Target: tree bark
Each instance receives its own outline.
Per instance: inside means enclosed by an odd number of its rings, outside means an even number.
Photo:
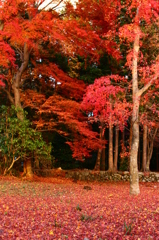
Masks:
[[[27,178],[33,178],[32,164],[31,158],[28,158],[25,162],[24,167],[24,171]]]
[[[142,165],[142,170],[144,173],[146,169],[147,155],[147,127],[145,124],[143,127],[143,150]]]
[[[136,35],[134,43],[134,53],[133,58],[132,77],[133,97],[133,101],[132,120],[132,141],[130,155],[130,194],[136,195],[140,193],[139,185],[138,168],[137,161],[139,142],[139,106],[140,98],[138,94],[138,78],[137,65],[138,59],[139,45],[140,33],[139,35],[139,30],[137,27],[136,31]]]
[[[111,171],[112,173],[113,169],[113,128],[110,122],[109,127],[109,152],[108,165],[109,169],[108,167],[108,171]]]
[[[129,145],[131,151],[132,139],[132,118],[130,121],[130,130],[129,141]]]
[[[96,171],[100,171],[100,165],[102,153],[103,148],[101,148],[103,147],[99,148],[97,156],[96,163],[94,169]],[[103,123],[101,123],[100,132],[100,139],[103,140],[104,131],[103,133],[104,130],[104,126]]]
[[[14,94],[14,98],[15,106],[19,111],[17,113],[17,117],[22,121],[24,120],[23,111],[22,111],[23,109],[21,104],[20,95],[20,88],[21,78],[23,73],[27,67],[29,62],[29,51],[27,47],[27,45],[25,42],[24,47],[24,57],[23,55],[24,60],[17,72],[12,85],[13,90]]]
[[[153,134],[152,133],[152,137],[148,140],[148,152],[147,156],[146,171],[148,171],[149,173],[150,169],[150,163],[152,156],[153,152],[153,148],[154,140],[158,130],[158,128],[156,128]]]
[[[96,171],[100,171],[100,163],[102,152],[102,148],[99,148],[98,151],[96,162],[94,169]]]
[[[121,132],[121,149],[120,164],[120,168],[123,170],[127,170],[123,168],[125,168],[125,135],[124,126],[123,129]]]
[[[15,160],[13,156],[12,162],[9,167],[10,168],[6,168],[4,172],[4,175],[8,173],[6,172],[9,172],[13,167],[14,163],[20,159],[20,156],[16,159]]]
[[[101,159],[100,170],[105,171],[105,146],[104,144],[102,151]],[[105,134],[103,137],[103,140],[105,140]]]
[[[18,111],[17,112],[17,116],[22,122],[24,119],[23,108],[21,104],[20,95],[20,89],[21,79],[22,75],[28,66],[29,60],[29,51],[26,43],[24,43],[24,50],[23,57],[23,61],[14,78],[13,81],[12,87],[14,95],[14,99],[15,107],[16,107]],[[31,174],[33,177],[33,173],[31,167],[31,162],[30,164],[31,159],[27,159],[25,160],[24,169],[24,173],[25,173],[27,177],[31,177]]]
[[[138,89],[138,73],[137,69],[138,59],[139,47],[140,31],[139,26],[136,26],[134,30],[135,35],[134,46],[133,51],[134,49],[133,57],[132,76],[132,85],[133,95],[132,93],[133,101],[132,120],[132,140],[130,156],[130,194],[134,194],[136,195],[140,193],[139,185],[138,170],[137,161],[139,142],[139,110],[140,98],[142,94],[148,90],[148,89],[157,78],[158,77],[157,75],[150,80],[145,86],[140,89]],[[140,19],[136,19],[136,24],[138,24]],[[136,18],[138,18],[138,10],[137,8],[137,13]]]
[[[39,160],[39,159],[37,155],[38,154],[34,154],[34,166],[37,170],[38,169],[40,168],[39,163],[40,165]]]
[[[135,194],[135,195],[140,193],[139,186],[138,170],[137,159],[138,155],[139,139],[139,124],[137,120],[138,120],[139,102],[138,98],[134,99],[133,115],[132,118],[133,122],[132,131],[132,142],[130,156],[130,194]]]
[[[115,148],[114,163],[114,171],[117,171],[117,167],[118,157],[118,151],[119,145],[118,147],[119,143],[119,128],[120,127],[116,126],[115,131]]]

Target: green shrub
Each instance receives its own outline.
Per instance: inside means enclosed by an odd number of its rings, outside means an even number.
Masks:
[[[15,162],[19,160],[24,162],[27,158],[31,158],[36,155],[36,157],[42,159],[44,162],[44,164],[51,161],[51,157],[50,155],[51,149],[51,145],[47,146],[46,142],[44,141],[43,141],[41,133],[32,128],[32,126],[30,122],[26,117],[26,112],[22,111],[23,110],[18,110],[13,106],[7,108],[6,106],[1,106],[0,109],[0,142],[2,158],[1,159],[1,167],[5,169],[4,170],[5,173],[10,170],[13,166]],[[17,114],[21,111],[23,115],[23,120],[18,119]]]

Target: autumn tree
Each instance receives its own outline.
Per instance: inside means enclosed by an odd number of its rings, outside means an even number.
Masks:
[[[156,61],[148,62],[144,57],[141,46],[143,41],[144,31],[145,28],[153,23],[158,17],[158,2],[154,1],[146,0],[148,1],[132,1],[130,4],[126,3],[124,7],[126,10],[126,14],[130,15],[133,21],[129,24],[124,24],[120,29],[120,39],[124,39],[128,43],[134,47],[130,48],[127,57],[127,64],[130,68],[132,72],[132,98],[133,102],[132,123],[132,140],[130,156],[130,194],[139,194],[140,190],[139,191],[138,168],[137,162],[139,143],[139,112],[140,100],[142,96],[151,86],[156,84],[158,79],[158,62],[156,58]]]
[[[109,127],[109,144],[111,144],[111,147],[109,147],[109,171],[114,171],[113,154],[113,148],[112,137],[113,133],[112,132],[113,126],[123,127],[126,123],[127,120],[130,115],[131,108],[129,104],[125,100],[124,89],[117,85],[117,83],[124,80],[124,78],[117,75],[112,75],[110,76],[105,76],[95,80],[94,84],[88,86],[86,93],[83,99],[82,105],[82,109],[88,114],[92,112],[94,114],[90,117],[90,121],[94,121],[99,123],[101,134],[101,139],[103,138],[102,135],[104,134],[105,128]],[[100,161],[102,150],[102,145],[99,150],[95,170],[100,170]],[[114,80],[114,85],[110,83]],[[115,161],[115,167],[117,164]]]
[[[63,133],[57,126],[57,122],[63,124],[68,124],[78,138],[80,131],[85,136],[85,140],[80,144],[89,145],[89,136],[95,139],[95,134],[90,132],[85,131],[86,126],[80,121],[76,121],[75,116],[79,112],[78,107],[78,103],[84,92],[85,85],[82,81],[74,80],[67,76],[57,65],[53,60],[56,53],[60,52],[68,56],[72,56],[76,53],[85,57],[89,55],[92,61],[99,58],[98,50],[102,47],[100,45],[101,39],[92,29],[90,24],[84,25],[82,21],[78,21],[70,16],[66,17],[62,14],[58,13],[52,9],[51,11],[39,10],[39,5],[36,1],[32,0],[25,2],[23,0],[5,1],[0,1],[0,19],[1,23],[0,32],[0,50],[1,58],[0,62],[1,70],[1,85],[3,85],[1,89],[6,95],[12,104],[19,109],[32,108],[35,113],[39,112],[34,122],[39,129],[44,128],[44,130],[56,130]],[[26,159],[26,173],[31,176],[32,175],[30,166],[31,159]],[[23,110],[17,113],[18,118],[22,121],[24,120]],[[78,144],[78,139],[74,143],[70,143],[71,146]],[[51,105],[52,98],[56,107]],[[72,106],[70,111],[65,106]],[[80,152],[77,147],[76,151],[78,156]],[[51,111],[52,120],[51,122],[49,114]],[[78,134],[75,130],[78,125]],[[53,93],[55,97],[50,97]],[[81,155],[85,154],[82,150]],[[44,119],[44,113],[46,114]],[[74,122],[69,121],[68,119]]]
[[[98,27],[99,33],[104,37],[107,43],[107,39],[112,40],[116,35],[116,41],[114,41],[116,44],[114,48],[119,45],[116,43],[120,43],[120,46],[125,46],[126,60],[126,64],[122,66],[124,68],[130,71],[129,77],[132,78],[132,82],[128,81],[129,88],[128,89],[130,94],[132,90],[133,111],[132,112],[132,138],[131,142],[130,163],[130,194],[139,194],[138,169],[137,162],[139,143],[139,109],[141,98],[145,92],[149,90],[152,87],[158,87],[158,58],[157,56],[151,60],[150,60],[148,56],[150,54],[144,55],[145,51],[142,47],[143,42],[145,37],[148,36],[148,32],[144,31],[150,26],[158,21],[158,2],[151,0],[142,1],[137,1],[122,1],[120,6],[118,5],[120,12],[124,12],[124,20],[120,18],[123,16],[117,12],[118,17],[119,21],[115,28],[114,27],[110,28],[108,32],[104,32],[103,28]],[[98,15],[98,17],[94,22],[92,19],[92,27],[94,23],[99,26],[98,24],[102,22],[102,17]],[[97,4],[95,9],[101,10],[100,8],[102,5],[105,12],[106,10],[101,2],[94,2]],[[83,5],[82,9],[84,12],[86,6],[82,1]],[[90,14],[94,14],[93,9]],[[88,2],[86,0],[86,5]],[[94,15],[95,18],[97,15]]]

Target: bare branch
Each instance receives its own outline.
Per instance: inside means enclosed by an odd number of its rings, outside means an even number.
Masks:
[[[54,0],[53,0],[49,2],[46,6],[39,10],[41,10],[41,11],[45,10],[48,6],[54,2]],[[54,9],[60,5],[63,1],[64,0],[60,0],[52,9]]]

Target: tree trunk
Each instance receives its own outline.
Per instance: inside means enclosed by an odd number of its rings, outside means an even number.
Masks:
[[[147,127],[145,124],[143,127],[143,150],[142,165],[142,170],[144,173],[146,169],[147,155]]]
[[[102,151],[101,161],[100,170],[105,171],[105,146],[104,144]],[[103,136],[103,140],[105,140],[105,136]]]
[[[96,162],[94,169],[96,171],[100,171],[100,163],[102,152],[102,148],[99,148],[98,151]]]
[[[130,156],[130,194],[135,194],[135,195],[140,193],[139,186],[138,170],[137,159],[138,155],[139,139],[139,128],[138,117],[139,105],[139,101],[136,97],[136,101],[134,98],[133,114],[132,119],[133,124],[132,129],[132,142]]]
[[[132,119],[131,117],[130,124],[130,129],[129,142],[129,146],[131,150],[132,140]]]
[[[14,163],[20,159],[20,155],[16,160],[13,156],[12,162],[9,167],[5,169],[4,174],[4,175],[8,173],[13,167]]]
[[[124,126],[123,129],[121,132],[121,147],[120,162],[120,169],[125,171],[126,170],[125,167],[125,135]]]
[[[119,128],[120,127],[116,126],[115,131],[115,148],[114,163],[114,171],[117,171],[117,167],[118,157],[118,152],[119,138]]]
[[[34,154],[34,166],[37,170],[38,169],[40,168],[39,163],[40,165],[39,160],[39,159],[37,155],[38,154]]]
[[[139,141],[138,154],[138,169],[140,172],[140,167],[141,163],[140,165],[141,158],[140,149],[140,127],[139,130]]]
[[[12,86],[14,95],[14,101],[15,107],[16,107],[18,111],[17,112],[17,116],[22,122],[24,119],[23,109],[22,107],[20,97],[20,90],[21,78],[23,73],[26,69],[28,67],[29,59],[29,52],[26,42],[24,45],[24,50],[23,59],[24,59],[14,78]],[[26,176],[27,174],[30,178],[31,174],[33,177],[33,173],[31,169],[31,162],[30,164],[31,159],[26,159],[24,167],[24,174],[26,170]]]
[[[94,169],[96,171],[100,171],[100,165],[102,153],[103,148],[101,148],[103,147],[99,148],[97,156],[96,163]],[[101,123],[100,134],[100,139],[103,140],[104,132],[104,127],[103,123]]]
[[[26,177],[31,178],[33,178],[32,164],[31,158],[28,158],[25,162],[24,166],[24,170]]]
[[[137,27],[136,31],[136,35],[134,43],[134,53],[133,58],[132,77],[133,97],[133,101],[132,120],[132,141],[130,155],[130,194],[136,195],[140,193],[139,184],[138,170],[137,159],[138,155],[139,139],[139,106],[140,98],[138,94],[138,78],[137,65],[138,59],[139,45],[140,33],[139,35],[139,30]]]
[[[158,159],[159,161],[158,156],[158,148],[156,149],[157,153],[156,152],[157,156],[157,172],[159,169],[159,164]]]
[[[150,163],[152,156],[153,152],[153,148],[154,140],[158,130],[158,128],[156,128],[154,132],[150,138],[149,137],[148,144],[148,151],[147,160],[146,167],[146,171],[150,171]]]
[[[108,167],[108,171],[111,171],[112,173],[113,169],[113,128],[110,122],[109,127],[109,152],[108,165],[109,169]]]

